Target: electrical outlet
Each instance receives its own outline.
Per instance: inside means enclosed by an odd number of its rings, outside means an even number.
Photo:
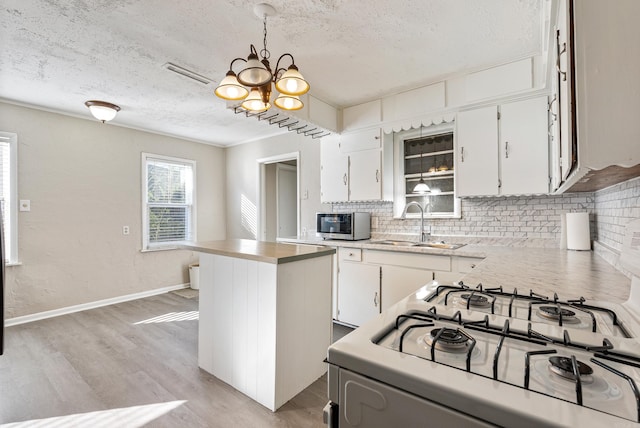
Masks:
[[[129,226],[123,226],[122,231],[123,235],[128,235],[130,234],[130,230]]]

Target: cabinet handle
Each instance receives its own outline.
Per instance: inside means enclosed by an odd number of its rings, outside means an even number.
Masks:
[[[376,182],[379,182],[379,171],[377,168],[375,176],[376,178]]]
[[[558,100],[558,95],[556,94],[555,93],[553,99],[549,102],[548,107],[548,112],[550,113],[551,117],[551,122],[553,122],[557,121],[557,113],[554,112],[552,107]]]
[[[476,264],[471,264],[470,267],[472,269],[474,269],[476,266]]]
[[[464,148],[462,145],[461,150],[461,162],[464,162]]]
[[[378,305],[378,292],[375,292],[373,302],[375,307],[379,306]]]
[[[343,181],[344,185],[347,185],[347,174],[345,173],[343,177]]]
[[[562,75],[562,80],[565,81],[567,80],[567,73],[566,71],[562,71],[560,65],[560,58],[562,54],[566,53],[566,42],[562,44],[562,49],[557,53],[556,64],[556,69],[559,74]],[[557,42],[559,42],[559,39],[560,33],[561,32],[557,31]],[[557,43],[558,48],[561,46]]]
[[[349,255],[351,257],[355,256],[354,255],[354,253],[350,252]]]
[[[505,158],[509,159],[509,145],[508,141],[505,141]]]

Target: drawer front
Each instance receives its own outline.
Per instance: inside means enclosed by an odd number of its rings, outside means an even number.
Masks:
[[[373,263],[385,265],[391,265],[408,267],[422,269],[447,271],[451,271],[451,257],[447,255],[419,254],[417,253],[397,252],[370,250],[364,250],[364,260],[368,263]]]
[[[345,260],[349,261],[362,262],[362,249],[356,248],[339,248],[339,252],[338,250],[340,260]]]

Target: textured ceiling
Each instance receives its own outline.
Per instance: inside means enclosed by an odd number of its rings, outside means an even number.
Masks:
[[[262,0],[192,0],[178,2],[167,0],[3,0],[0,12],[0,99],[90,118],[84,102],[90,99],[105,100],[119,105],[123,109],[112,123],[220,145],[236,144],[280,132],[265,124],[233,114],[212,92],[224,76],[233,58],[248,55],[251,42],[260,49],[262,44],[262,21],[253,14],[253,6]],[[268,19],[267,47],[272,53],[272,68],[281,53],[290,52],[311,86],[310,94],[336,107],[346,107],[431,83],[449,75],[488,67],[542,52],[543,0],[271,0],[279,14]],[[204,85],[168,71],[163,67],[169,61],[212,79],[213,83]]]

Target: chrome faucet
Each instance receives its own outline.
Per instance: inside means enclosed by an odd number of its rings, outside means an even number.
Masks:
[[[425,242],[427,237],[428,233],[425,233],[424,226],[424,208],[419,203],[415,201],[411,201],[405,205],[405,207],[401,216],[401,219],[406,219],[407,212],[409,207],[414,205],[418,207],[420,209],[421,215],[421,225],[420,238],[420,242]]]

